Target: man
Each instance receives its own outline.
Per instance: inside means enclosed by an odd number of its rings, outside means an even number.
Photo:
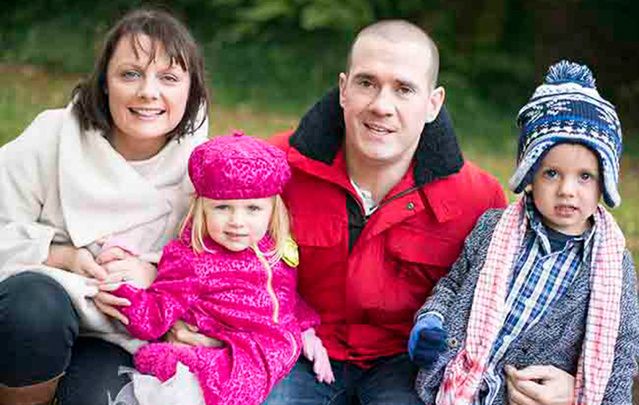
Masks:
[[[287,151],[293,175],[284,196],[290,211],[294,234],[300,248],[299,290],[303,298],[320,313],[322,322],[316,331],[328,350],[336,381],[331,385],[317,383],[310,362],[301,358],[290,375],[277,386],[266,404],[349,404],[356,400],[362,404],[420,404],[413,387],[416,371],[405,351],[415,311],[421,306],[440,277],[446,273],[460,252],[465,238],[485,209],[505,206],[505,198],[498,181],[469,162],[464,162],[443,103],[446,91],[436,85],[439,60],[436,45],[421,29],[405,21],[382,21],[360,31],[352,46],[346,71],[339,76],[339,92],[333,91],[317,103],[303,118],[295,132],[277,136],[273,141]]]

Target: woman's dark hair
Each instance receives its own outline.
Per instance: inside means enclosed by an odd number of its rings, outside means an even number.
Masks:
[[[72,95],[73,101],[73,111],[78,119],[83,130],[94,129],[101,130],[106,134],[110,134],[114,123],[109,109],[106,82],[107,67],[121,38],[128,37],[135,52],[140,48],[138,35],[147,35],[153,43],[149,52],[150,61],[154,60],[158,43],[162,45],[171,62],[179,64],[190,75],[190,88],[184,115],[178,125],[167,135],[168,139],[175,138],[179,139],[186,134],[192,133],[204,123],[209,106],[209,102],[202,56],[195,41],[185,26],[173,16],[165,11],[150,9],[137,9],[129,12],[121,18],[107,34],[102,50],[96,61],[92,74],[74,88]]]

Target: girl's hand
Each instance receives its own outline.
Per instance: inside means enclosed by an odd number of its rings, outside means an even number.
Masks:
[[[316,336],[314,328],[310,328],[302,333],[302,341],[303,345],[302,352],[305,358],[314,363],[313,364],[313,371],[315,372],[318,382],[330,384],[335,381],[326,348],[323,345],[320,338]]]
[[[225,344],[221,341],[207,336],[198,332],[198,328],[196,326],[188,324],[180,320],[178,320],[171,328],[164,337],[165,341],[175,344],[178,344],[194,346],[215,347],[220,347]]]
[[[119,306],[128,306],[132,304],[127,299],[118,297],[103,290],[108,289],[113,289],[117,288],[117,285],[109,284],[100,285],[101,291],[92,298],[97,308],[106,315],[120,321],[125,325],[129,324],[129,319],[116,308]]]
[[[518,370],[511,366],[506,366],[505,369],[507,380],[507,385],[509,405],[569,405],[573,403],[574,377],[568,373],[553,366],[539,366],[535,365]]]
[[[112,261],[116,260],[120,260],[131,257],[134,257],[134,255],[127,251],[117,246],[113,246],[108,248],[101,251],[96,258],[96,262],[101,265],[104,265]]]
[[[77,274],[102,281],[106,279],[107,275],[107,270],[97,263],[90,251],[84,248],[76,248],[70,245],[52,244],[49,250],[49,255],[44,264],[54,267],[64,269]]]

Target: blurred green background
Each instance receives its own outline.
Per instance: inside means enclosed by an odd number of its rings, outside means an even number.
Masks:
[[[184,0],[147,2],[116,0],[107,2],[56,0],[33,0],[27,3],[3,3],[0,25],[0,145],[17,136],[40,110],[66,105],[74,84],[90,71],[104,34],[115,20],[130,8],[152,6],[170,10],[186,23],[200,44],[205,55],[209,82],[212,91],[211,134],[217,134],[237,127],[262,137],[295,126],[300,116],[322,93],[335,84],[345,61],[348,45],[359,28],[381,18],[404,18],[416,23],[432,35],[441,50],[440,83],[447,88],[447,102],[466,156],[497,175],[504,186],[514,166],[517,131],[514,123],[517,112],[541,81],[548,65],[564,58],[588,64],[594,72],[600,92],[617,106],[624,129],[625,154],[622,164],[622,207],[613,213],[622,225],[637,259],[639,254],[639,116],[632,110],[639,100],[639,3],[631,0],[400,0]]]

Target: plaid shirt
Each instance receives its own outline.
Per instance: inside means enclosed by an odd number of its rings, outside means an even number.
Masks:
[[[531,199],[526,200],[526,214],[529,220],[529,229],[526,234],[521,251],[514,265],[506,299],[506,315],[502,327],[492,348],[484,379],[487,389],[477,399],[476,404],[487,405],[492,404],[503,381],[503,373],[495,370],[495,365],[502,359],[510,344],[529,328],[537,323],[551,306],[563,295],[576,276],[583,260],[589,259],[593,243],[594,226],[579,236],[569,238],[562,249],[553,252],[547,229],[541,221],[541,215],[534,206]]]

